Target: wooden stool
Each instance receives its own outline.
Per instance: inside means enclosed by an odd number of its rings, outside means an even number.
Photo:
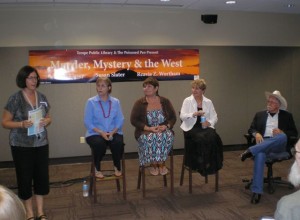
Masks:
[[[149,167],[150,166],[141,165],[143,166],[139,166],[138,179],[137,185],[137,189],[140,189],[141,183],[142,181],[142,193],[144,199],[146,194],[146,190],[145,177],[146,177],[145,172],[145,168]],[[170,165],[168,169],[169,169],[170,179],[170,187],[171,193],[173,196],[174,192],[174,171],[173,166],[174,168],[173,154],[173,150],[172,148],[169,154],[170,161]],[[162,176],[164,181],[164,187],[167,187],[167,176],[168,174]]]
[[[125,165],[125,159],[124,152],[122,156],[121,163],[122,175],[119,177],[114,176],[114,170],[100,170],[103,172],[104,176],[105,177],[101,179],[96,177],[95,172],[94,153],[92,149],[91,148],[92,156],[92,161],[91,166],[90,179],[89,196],[92,196],[93,194],[94,202],[95,203],[97,203],[97,190],[96,183],[98,182],[115,180],[116,181],[117,191],[120,192],[120,180],[122,181],[123,191],[123,197],[125,201],[126,199],[126,184]],[[111,173],[113,174],[106,175],[104,174],[107,172]]]

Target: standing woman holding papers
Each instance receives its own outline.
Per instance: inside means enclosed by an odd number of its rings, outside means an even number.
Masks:
[[[18,196],[24,201],[26,212],[26,216],[28,220],[35,220],[35,215],[33,208],[33,201],[36,202],[37,219],[48,219],[44,212],[43,200],[43,196],[49,194],[49,175],[48,168],[49,150],[46,126],[52,122],[49,114],[50,106],[45,95],[37,91],[40,82],[40,78],[36,69],[30,66],[24,66],[19,71],[16,78],[16,84],[21,89],[12,95],[5,106],[2,118],[2,126],[10,130],[9,139],[16,172],[18,188]],[[33,200],[33,193],[35,198]]]

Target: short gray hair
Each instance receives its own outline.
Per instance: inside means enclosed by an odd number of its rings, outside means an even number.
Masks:
[[[1,185],[0,186],[0,219],[7,219],[22,220],[26,219],[26,212],[24,206],[22,202],[14,192],[7,188]]]

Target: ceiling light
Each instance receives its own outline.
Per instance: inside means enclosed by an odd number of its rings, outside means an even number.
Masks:
[[[292,8],[296,6],[293,4],[288,4],[287,6],[288,8]]]
[[[162,2],[169,2],[171,0],[159,0]]]
[[[226,4],[236,4],[236,1],[232,0],[228,1],[226,1]]]

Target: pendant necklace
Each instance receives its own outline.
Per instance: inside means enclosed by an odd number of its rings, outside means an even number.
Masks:
[[[104,107],[103,109],[102,103],[103,102],[99,101],[101,109],[102,109],[102,113],[104,118],[109,118],[110,117],[111,109],[111,100],[109,100],[109,111],[107,117],[105,114]]]

